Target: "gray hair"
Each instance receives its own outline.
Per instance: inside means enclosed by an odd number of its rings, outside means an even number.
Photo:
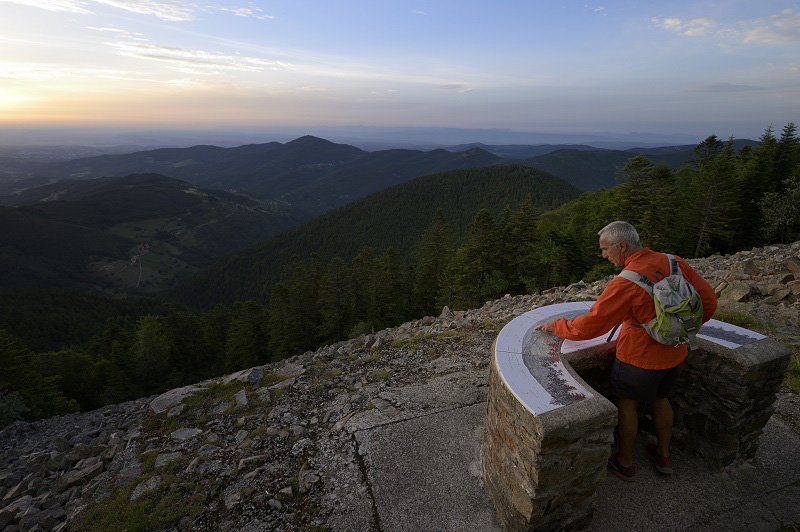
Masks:
[[[621,242],[627,242],[631,248],[636,249],[641,247],[639,235],[635,228],[627,222],[623,221],[615,221],[608,224],[597,233],[599,237],[605,234],[610,244],[615,244]]]

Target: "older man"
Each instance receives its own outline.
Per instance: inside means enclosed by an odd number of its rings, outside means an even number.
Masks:
[[[676,346],[661,344],[652,339],[641,325],[651,320],[655,315],[654,299],[640,286],[622,277],[614,277],[588,312],[571,320],[560,319],[539,325],[537,329],[550,332],[562,338],[577,340],[591,339],[609,331],[617,324],[622,322],[611,373],[612,389],[617,401],[618,413],[618,451],[609,458],[608,469],[622,480],[634,480],[637,466],[633,462],[633,450],[638,428],[638,402],[652,403],[657,444],[647,444],[646,454],[661,474],[671,474],[670,441],[672,436],[673,412],[669,399],[672,395],[688,351],[686,344]],[[601,255],[618,267],[644,275],[654,283],[670,275],[670,264],[667,256],[642,247],[636,229],[627,222],[616,221],[609,224],[598,232]],[[712,317],[717,305],[717,300],[712,287],[681,258],[676,257],[682,275],[697,291],[703,303],[703,323]]]

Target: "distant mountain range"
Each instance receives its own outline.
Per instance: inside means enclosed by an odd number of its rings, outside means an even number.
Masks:
[[[253,244],[267,240],[285,229],[384,190],[367,205],[382,205],[376,214],[363,205],[341,209],[304,227],[316,227],[316,245],[299,229],[281,236],[282,248],[272,247],[272,255],[330,249],[351,254],[353,245],[393,245],[400,248],[417,239],[436,207],[451,204],[455,223],[461,231],[478,208],[517,202],[521,196],[506,189],[502,183],[515,181],[521,165],[545,171],[525,174],[526,188],[538,180],[560,193],[534,200],[542,207],[553,207],[576,196],[579,190],[614,187],[616,174],[629,158],[639,153],[677,169],[691,158],[694,145],[634,148],[626,151],[599,149],[584,145],[498,145],[468,144],[433,150],[390,149],[372,152],[306,135],[284,144],[276,142],[227,148],[206,145],[84,157],[68,161],[24,159],[25,164],[0,168],[11,174],[0,191],[12,189],[16,192],[0,197],[0,204],[17,209],[0,209],[3,232],[0,248],[3,252],[0,286],[91,287],[145,294],[161,293],[189,275]],[[392,188],[435,173],[438,179],[417,181],[411,188],[413,199]],[[362,220],[374,220],[381,229],[374,239]],[[444,177],[450,170],[482,168],[481,172]],[[437,180],[458,183],[453,176],[464,176],[464,183],[443,186]],[[394,213],[394,223],[381,217],[388,212]],[[754,141],[735,141],[737,149]],[[462,197],[460,207],[450,199]],[[25,173],[35,169],[35,179]],[[462,185],[471,191],[464,196]]]
[[[28,170],[38,181],[20,181],[17,174],[15,188],[40,184],[45,181],[120,176],[136,173],[158,173],[204,187],[242,192],[261,199],[279,200],[290,204],[310,218],[332,208],[344,205],[375,192],[420,176],[454,169],[479,167],[512,161],[539,168],[562,178],[583,190],[614,186],[617,170],[631,157],[642,152],[656,162],[665,162],[676,168],[688,162],[694,145],[634,148],[627,150],[600,149],[587,145],[501,145],[465,144],[443,149],[427,150],[393,149],[368,152],[347,144],[338,144],[312,136],[304,136],[284,144],[277,142],[247,145],[231,148],[202,145],[185,148],[167,148],[43,163]],[[738,140],[736,146],[756,143],[746,140]]]
[[[304,258],[315,252],[325,261],[338,256],[349,262],[361,249],[368,247],[380,252],[391,246],[406,256],[410,255],[438,208],[442,208],[458,242],[466,232],[470,222],[480,208],[487,208],[496,216],[504,206],[516,207],[529,195],[534,207],[540,210],[550,210],[579,196],[581,191],[562,180],[540,170],[520,165],[499,165],[488,167],[457,170],[421,177],[385,190],[346,206],[338,208],[230,257],[184,282],[171,295],[183,303],[199,308],[246,299],[266,302],[272,286],[278,280],[281,268],[294,255]]]
[[[290,206],[217,190],[203,189],[156,173],[80,181],[67,180],[19,193],[15,200],[23,205],[13,208],[0,208],[0,227],[4,228],[0,242],[0,287],[33,287],[79,289],[97,288],[110,292],[149,294],[161,293],[187,275],[299,222],[301,217]]]
[[[91,179],[99,177],[128,175],[134,173],[158,173],[204,187],[242,192],[261,199],[278,200],[289,203],[310,218],[326,210],[346,204],[372,193],[423,175],[453,169],[491,165],[503,161],[500,157],[475,149],[457,153],[446,151],[387,150],[376,152],[367,152],[352,146],[334,143],[311,136],[305,136],[284,144],[276,142],[241,146],[236,148],[223,148],[212,146],[196,146],[189,148],[168,148],[121,155],[106,155],[45,164],[36,169],[39,177],[54,179]]]

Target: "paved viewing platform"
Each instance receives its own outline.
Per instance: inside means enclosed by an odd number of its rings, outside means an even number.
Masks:
[[[773,373],[780,370],[782,354],[765,335],[712,319],[700,332],[701,348],[685,371],[692,387],[717,394],[713,380],[721,374],[740,401],[723,421],[729,426],[721,432],[714,420],[722,415],[709,398],[689,416],[676,416],[676,443],[673,455],[675,473],[670,477],[659,476],[643,454],[649,434],[640,433],[634,458],[640,465],[636,481],[627,483],[605,473],[605,462],[611,447],[616,408],[579,375],[613,358],[614,341],[602,337],[584,342],[565,341],[532,329],[542,321],[586,313],[591,303],[564,303],[536,309],[513,320],[502,330],[495,343],[487,401],[452,405],[452,409],[355,432],[367,468],[381,530],[435,529],[440,530],[564,529],[614,530],[771,530],[800,525],[800,461],[793,459],[800,449],[800,401],[797,394],[781,393],[773,406],[776,388]],[[495,439],[501,447],[491,448],[489,429],[502,417],[507,424]],[[693,393],[684,393],[674,401],[684,409],[697,407]],[[699,439],[684,425],[701,423],[710,434]],[[744,418],[735,416],[754,409],[778,415]],[[516,520],[498,521],[504,510],[524,516]],[[773,395],[764,402],[747,391],[760,393],[765,390]],[[500,387],[505,394],[497,408],[495,394]],[[766,389],[757,383],[758,379],[770,381]],[[730,381],[742,381],[744,388],[730,385]],[[503,463],[492,471],[492,459]],[[512,480],[506,488],[497,483]],[[699,382],[710,375],[713,382]]]

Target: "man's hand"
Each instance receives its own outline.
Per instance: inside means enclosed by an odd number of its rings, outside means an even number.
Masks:
[[[535,330],[538,330],[546,332],[552,333],[552,327],[555,321],[555,320],[552,321],[544,322],[534,327]]]

